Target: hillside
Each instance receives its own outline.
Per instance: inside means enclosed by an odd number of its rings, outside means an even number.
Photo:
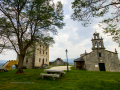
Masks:
[[[120,88],[120,72],[115,72],[93,71],[80,70],[76,69],[76,71],[73,66],[69,72],[64,71],[67,73],[60,77],[60,78],[53,81],[52,78],[48,78],[42,79],[42,76],[41,78],[40,73],[45,73],[44,70],[45,69],[24,69],[24,74],[15,74],[16,70],[9,70],[8,72],[4,72],[0,73],[0,90],[16,90],[14,89],[21,90],[119,90]]]
[[[6,63],[8,61],[6,60],[0,60],[0,63]]]

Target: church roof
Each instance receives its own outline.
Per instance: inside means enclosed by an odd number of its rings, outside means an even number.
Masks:
[[[82,57],[75,59],[74,62],[77,62],[84,61],[83,57]]]

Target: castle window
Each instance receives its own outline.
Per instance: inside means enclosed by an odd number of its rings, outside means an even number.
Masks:
[[[28,58],[26,58],[26,63],[28,63]]]
[[[47,56],[47,51],[46,54]]]
[[[47,58],[46,61],[47,63]]]
[[[41,55],[41,51],[40,49],[40,53]]]
[[[44,46],[43,47],[44,49]]]
[[[41,45],[40,46],[41,48]]]
[[[99,57],[101,57],[101,53],[99,53]]]
[[[39,62],[41,62],[41,58],[39,58]]]
[[[44,55],[44,50],[43,53]]]

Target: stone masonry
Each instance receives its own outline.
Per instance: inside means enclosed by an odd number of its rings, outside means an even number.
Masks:
[[[92,52],[88,53],[86,53],[86,50],[84,54],[82,54],[80,58],[82,58],[82,59],[84,62],[84,69],[88,70],[89,71],[106,71],[119,72],[120,70],[120,66],[119,61],[118,54],[115,48],[115,52],[113,52],[106,50],[105,49],[102,37],[100,39],[99,35],[100,34],[96,32],[92,35],[94,35],[94,39],[90,40],[92,41],[92,47],[93,45],[92,50]],[[78,62],[81,63],[81,61],[79,60],[74,60],[74,64],[75,68],[78,66],[76,66]]]
[[[46,46],[42,44],[43,45],[39,44],[37,44],[33,47],[28,48],[27,52],[26,53],[32,52],[30,54],[25,56],[23,64],[23,68],[31,69],[43,67],[41,66],[45,65],[49,65],[49,47],[46,47]],[[19,60],[18,56],[17,59],[18,60]]]

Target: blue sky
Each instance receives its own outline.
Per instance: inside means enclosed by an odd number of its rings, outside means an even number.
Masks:
[[[60,1],[63,3],[64,7],[64,14],[65,16],[64,21],[66,24],[62,30],[58,29],[58,35],[56,36],[54,36],[55,44],[53,44],[53,46],[49,48],[49,58],[50,60],[54,60],[59,57],[60,58],[65,59],[66,57],[66,55],[65,50],[68,49],[68,58],[78,58],[80,55],[81,54],[85,52],[85,49],[88,53],[91,52],[92,44],[91,40],[93,36],[93,33],[96,31],[101,34],[99,35],[101,36],[105,39],[103,39],[106,50],[112,51],[114,52],[116,47],[118,54],[119,58],[120,56],[120,50],[117,43],[116,43],[112,41],[112,37],[108,36],[107,35],[107,34],[102,33],[102,28],[99,28],[98,23],[103,19],[101,18],[97,18],[93,19],[92,24],[87,27],[83,27],[81,24],[81,22],[75,21],[73,21],[70,17],[70,16],[73,12],[72,8],[71,7],[71,2],[75,1],[73,0],[55,0],[55,2]],[[17,56],[15,52],[10,50],[3,50],[5,51],[1,54],[0,55],[0,60],[16,60],[16,56]]]

